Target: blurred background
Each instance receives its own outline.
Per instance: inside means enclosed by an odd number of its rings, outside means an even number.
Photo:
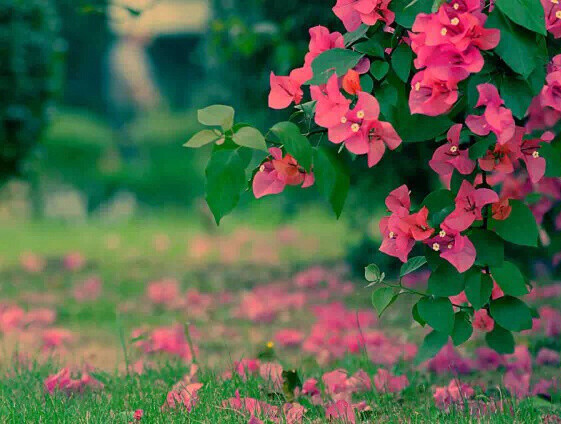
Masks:
[[[78,236],[93,226],[142,229],[157,228],[170,232],[186,228],[209,233],[233,231],[239,224],[277,228],[299,219],[303,228],[320,228],[340,249],[359,274],[366,263],[377,262],[383,266],[394,261],[378,253],[377,219],[384,214],[383,199],[390,190],[404,183],[421,196],[439,183],[432,173],[423,170],[434,148],[426,143],[411,144],[401,152],[386,156],[380,165],[366,172],[364,160],[351,163],[351,192],[341,220],[335,221],[316,189],[296,189],[256,202],[248,191],[235,214],[224,221],[223,228],[216,230],[204,203],[204,172],[209,149],[187,150],[181,146],[200,128],[196,120],[196,109],[215,103],[230,104],[236,108],[237,122],[249,122],[263,130],[274,122],[288,119],[290,112],[267,109],[270,70],[282,76],[301,64],[309,42],[308,29],[318,23],[344,33],[343,26],[331,12],[332,3],[321,0],[225,0],[1,0],[0,15],[0,227],[18,234],[5,255],[31,248],[45,254],[56,247],[61,233]],[[29,238],[20,242],[20,234],[30,231]],[[48,232],[56,226],[58,233]]]

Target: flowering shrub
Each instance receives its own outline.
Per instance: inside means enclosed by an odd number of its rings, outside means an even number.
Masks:
[[[538,314],[518,298],[530,292],[529,283],[515,263],[505,258],[505,248],[512,244],[525,247],[528,255],[538,246],[548,249],[552,257],[561,250],[561,143],[557,135],[561,126],[561,55],[554,56],[561,46],[561,3],[549,0],[338,0],[333,10],[348,32],[344,34],[319,26],[310,29],[310,42],[303,66],[282,77],[271,72],[269,106],[277,110],[296,105],[288,121],[276,124],[265,134],[246,124],[234,123],[234,109],[217,104],[199,111],[199,122],[207,127],[185,144],[191,148],[214,144],[206,172],[206,199],[217,221],[235,208],[242,193],[251,188],[256,198],[282,192],[287,185],[316,186],[324,194],[337,216],[341,214],[350,184],[347,158],[367,161],[369,168],[377,165],[390,150],[404,150],[412,143],[434,143],[434,155],[427,165],[439,175],[444,188],[428,193],[420,205],[414,205],[406,185],[394,189],[385,200],[389,214],[380,221],[381,251],[402,261],[399,283],[388,283],[376,265],[366,267],[366,277],[374,286],[373,303],[379,315],[401,295],[418,296],[411,315],[420,325],[432,328],[419,352],[419,361],[435,355],[451,339],[456,346],[470,339],[474,328],[485,333],[488,345],[500,353],[514,352],[513,333],[530,329]],[[400,279],[426,265],[431,270],[426,293],[403,286]],[[254,168],[252,161],[255,152],[262,155]]]

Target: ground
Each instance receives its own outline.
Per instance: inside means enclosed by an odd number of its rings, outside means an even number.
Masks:
[[[398,301],[381,319],[374,315],[366,282],[351,275],[342,258],[353,235],[345,224],[314,212],[297,216],[289,224],[262,225],[258,212],[249,219],[229,219],[219,231],[181,216],[138,219],[125,224],[89,223],[3,223],[4,246],[0,247],[0,335],[1,339],[0,422],[84,423],[135,422],[255,423],[260,422],[459,422],[561,422],[561,405],[557,391],[561,324],[559,312],[560,285],[545,278],[527,301],[545,312],[532,331],[519,337],[516,355],[503,357],[482,350],[484,334],[478,333],[461,349],[447,348],[434,360],[418,365],[414,360],[417,347],[426,331],[411,320],[411,297]],[[425,277],[421,272],[406,282],[422,289]]]

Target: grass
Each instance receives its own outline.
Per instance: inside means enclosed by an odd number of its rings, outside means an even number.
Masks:
[[[210,232],[200,219],[175,215],[145,217],[122,223],[91,222],[71,224],[56,222],[0,224],[5,243],[0,246],[0,313],[2,303],[18,305],[29,311],[42,306],[56,310],[57,318],[54,326],[72,331],[76,338],[70,345],[47,354],[38,347],[42,329],[28,329],[0,334],[0,423],[127,423],[133,421],[134,410],[143,409],[145,423],[248,423],[249,416],[223,405],[238,389],[242,397],[252,397],[281,408],[287,400],[285,393],[258,376],[251,376],[245,381],[235,374],[232,379],[223,379],[222,374],[237,359],[258,357],[278,329],[290,327],[308,331],[313,321],[310,308],[315,302],[342,301],[351,309],[370,308],[369,290],[357,281],[352,294],[330,293],[328,301],[314,299],[324,285],[308,291],[305,308],[280,312],[273,322],[254,322],[238,317],[234,312],[244,295],[252,289],[277,280],[289,281],[295,272],[311,264],[323,263],[336,267],[353,235],[345,224],[311,209],[296,216],[289,224],[298,236],[292,241],[279,242],[280,214],[270,214],[269,206],[228,218],[217,232]],[[541,423],[545,415],[561,415],[561,405],[534,397],[519,401],[496,389],[501,380],[501,373],[474,373],[464,378],[471,383],[486,383],[488,390],[477,389],[479,400],[504,399],[505,410],[478,419],[462,407],[444,412],[435,407],[431,392],[436,385],[446,385],[452,377],[432,374],[414,367],[410,362],[400,362],[390,371],[408,376],[411,385],[398,395],[385,395],[372,390],[354,395],[353,402],[365,401],[371,409],[358,415],[357,422],[372,423]],[[152,328],[191,321],[198,331],[195,342],[200,349],[196,359],[200,367],[198,378],[203,385],[196,405],[189,414],[185,409],[162,410],[168,391],[188,372],[189,364],[165,355],[145,356],[135,346],[130,331],[139,327]],[[153,306],[146,298],[146,288],[149,282],[164,277],[177,278],[183,290],[196,289],[205,294],[232,293],[236,300],[226,305],[214,305],[204,314],[192,314],[190,310]],[[286,369],[296,369],[301,380],[316,378],[319,382],[324,373],[341,367],[351,373],[361,369],[373,376],[379,367],[362,352],[326,363],[299,348],[274,348],[274,359]],[[92,376],[104,384],[104,389],[69,396],[59,392],[49,395],[44,391],[44,380],[65,366],[80,370],[86,363],[93,366]],[[424,332],[418,327],[412,329],[408,311],[413,299],[399,299],[379,324],[379,330],[395,337],[418,342]],[[75,300],[72,294],[75,285],[93,274],[103,281],[102,295],[84,304]],[[28,251],[47,257],[46,270],[35,274],[23,271],[19,263],[21,254]],[[297,399],[307,410],[303,423],[326,423],[325,408],[315,405],[305,396]],[[62,266],[63,255],[75,251],[81,252],[87,261],[84,268],[71,272]],[[196,237],[205,239],[216,249],[203,257],[189,257],[190,247]],[[254,256],[271,244],[279,252],[278,259],[263,267]],[[247,243],[258,247],[244,257],[236,240],[250,234]],[[143,373],[126,372],[127,365],[145,359],[147,366]],[[557,368],[547,367],[535,371],[536,376],[549,378],[560,375]],[[220,249],[229,248],[242,256],[225,263]],[[163,234],[167,241],[165,250],[154,246]],[[108,247],[108,239],[119,240],[118,246]],[[467,347],[470,352],[481,343],[477,340]],[[533,335],[522,340],[535,345]],[[22,352],[28,360],[16,360]],[[239,226],[252,221],[251,228]]]

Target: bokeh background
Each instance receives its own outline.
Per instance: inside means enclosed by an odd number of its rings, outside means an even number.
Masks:
[[[302,63],[309,39],[308,29],[318,23],[345,32],[326,1],[265,0],[3,0],[0,9],[0,227],[17,235],[0,258],[10,262],[30,248],[42,255],[61,252],[68,244],[64,237],[76,237],[89,249],[87,234],[94,227],[97,235],[129,229],[150,238],[149,230],[177,234],[182,231],[220,235],[234,232],[240,225],[276,229],[297,221],[303,229],[317,229],[340,250],[342,257],[359,275],[366,264],[376,262],[390,271],[400,264],[378,252],[377,221],[384,212],[383,199],[390,190],[405,182],[420,197],[440,184],[434,174],[425,168],[434,148],[428,143],[417,143],[384,158],[379,165],[368,171],[363,160],[351,163],[351,191],[342,218],[336,222],[314,187],[308,190],[293,188],[280,195],[256,201],[248,191],[242,199],[241,207],[217,230],[204,203],[204,171],[210,148],[194,150],[181,147],[198,128],[196,110],[217,102],[235,106],[237,122],[248,122],[265,131],[272,123],[288,119],[290,112],[267,109],[270,70],[283,76]],[[21,236],[34,229],[33,243]]]

